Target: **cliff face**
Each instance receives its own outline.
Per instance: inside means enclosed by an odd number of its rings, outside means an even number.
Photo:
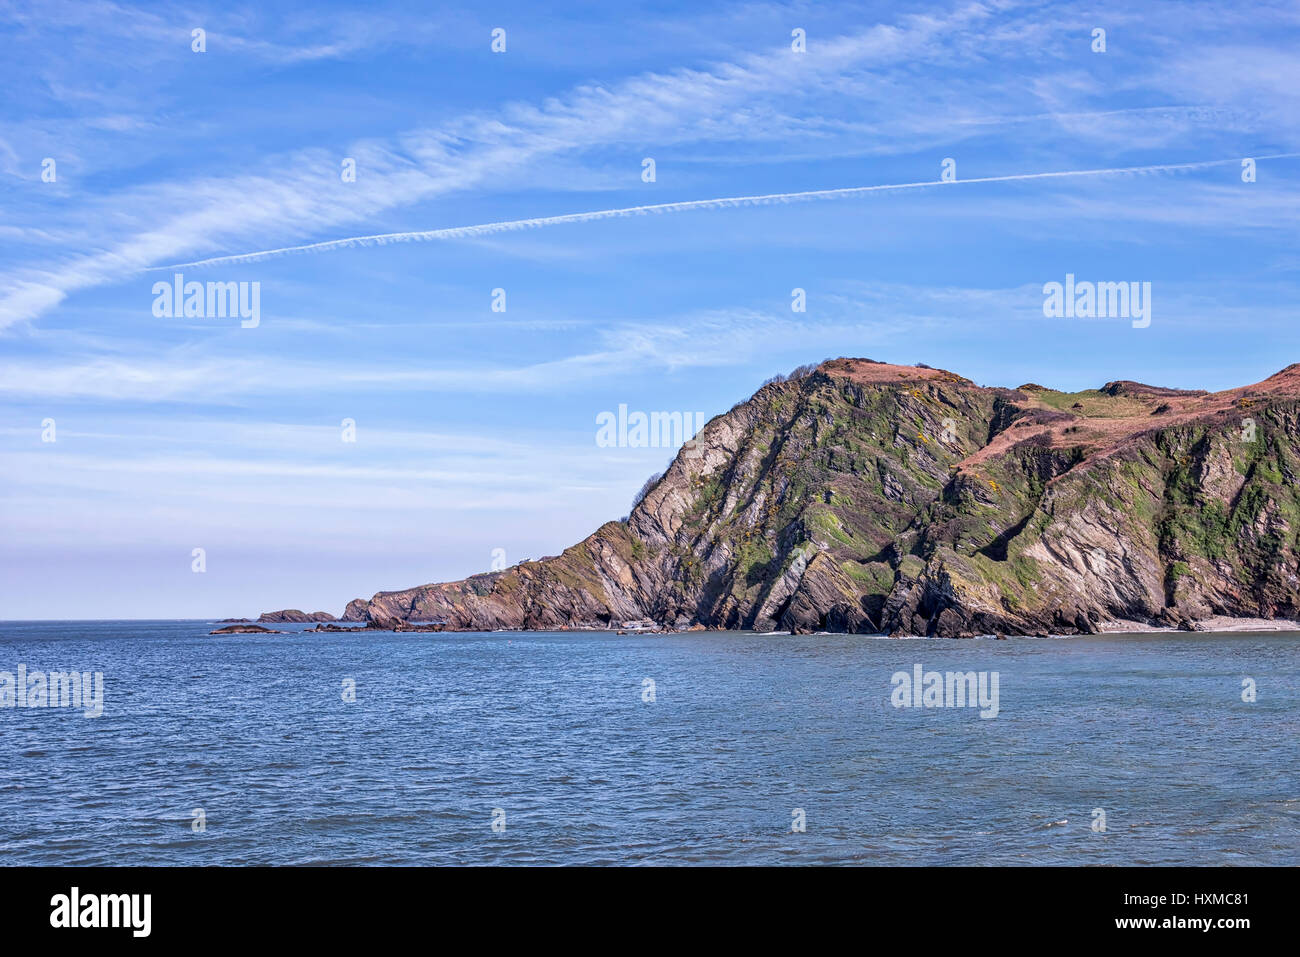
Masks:
[[[840,358],[797,380],[774,383],[706,426],[623,523],[610,522],[560,555],[456,582],[389,592],[349,604],[344,620],[446,620],[448,628],[473,630],[614,627],[627,620],[650,619],[665,625],[943,635],[1091,632],[1112,619],[1182,625],[1211,616],[1292,617],[1300,613],[1297,535],[1300,531],[1300,365],[1253,386],[1218,393],[1182,392],[1122,381],[1072,395],[1029,385],[1016,390],[985,388],[941,370]]]
[[[363,599],[353,599],[346,607],[343,614],[338,620],[348,622],[367,621],[367,602]]]

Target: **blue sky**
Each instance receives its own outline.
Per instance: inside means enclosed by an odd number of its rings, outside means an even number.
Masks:
[[[1300,357],[1296,323],[1300,158],[1300,10],[1293,4],[1104,3],[800,4],[368,4],[132,5],[14,2],[0,11],[0,515],[0,616],[14,618],[250,616],[279,606],[338,612],[350,598],[487,570],[498,548],[509,563],[553,553],[628,510],[632,495],[673,450],[597,446],[596,416],[619,408],[722,413],[773,373],[839,354],[946,367],[985,384],[1087,388],[1117,377],[1212,390],[1259,380]],[[957,183],[826,198],[727,205],[246,258],[244,254],[376,234],[398,234],[676,202],[939,180],[943,159],[955,159]],[[177,271],[156,268],[232,255],[236,259],[180,269],[187,281],[259,283],[261,320],[155,317],[153,284]],[[1152,283],[1152,323],[1044,318],[1042,285],[1065,278]],[[1100,169],[1109,174],[964,183],[964,179]],[[1258,157],[1256,182],[1242,182],[1241,158]],[[793,288],[806,289],[807,312],[791,311]],[[192,572],[192,549],[206,549],[206,572]],[[356,442],[341,441],[342,420],[356,420]],[[505,29],[506,52],[491,50],[493,29]],[[806,31],[806,53],[792,50],[792,30]],[[355,183],[339,175],[347,157],[357,161]],[[492,311],[492,290],[505,289],[505,312]],[[206,51],[192,50],[194,28],[205,30]]]

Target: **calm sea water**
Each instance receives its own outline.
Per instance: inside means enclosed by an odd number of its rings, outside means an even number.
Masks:
[[[709,633],[659,636],[557,634],[349,635],[290,635],[208,637],[209,622],[0,623],[0,671],[102,671],[105,714],[94,720],[71,708],[0,708],[0,864],[55,864],[858,863],[869,864],[1300,864],[1300,634],[1135,636],[957,641]],[[987,720],[972,708],[896,709],[890,705],[891,675],[924,669],[999,672],[999,714]],[[1258,701],[1242,702],[1242,679],[1257,682]],[[1092,830],[1094,808],[1105,811],[1106,831]],[[806,832],[791,831],[796,808],[806,815]],[[355,680],[356,702],[343,701],[344,680]],[[206,831],[191,828],[197,808],[203,809]]]

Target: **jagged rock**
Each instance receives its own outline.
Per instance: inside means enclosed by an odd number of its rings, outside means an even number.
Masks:
[[[344,622],[363,622],[367,620],[367,609],[368,603],[365,599],[357,598],[349,602],[346,607],[343,614],[338,620]]]
[[[297,609],[287,609],[279,611],[264,613],[257,618],[258,622],[277,623],[297,623],[332,622],[336,620],[333,615],[326,612],[305,613]]]

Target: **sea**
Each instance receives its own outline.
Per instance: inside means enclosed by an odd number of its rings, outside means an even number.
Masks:
[[[210,636],[211,621],[0,622],[0,865],[1294,865],[1300,862],[1300,633],[1191,633],[959,640],[708,632],[661,635],[597,633],[308,633],[302,625],[274,625],[288,634]],[[33,674],[80,673],[102,676],[100,706],[41,702]]]

